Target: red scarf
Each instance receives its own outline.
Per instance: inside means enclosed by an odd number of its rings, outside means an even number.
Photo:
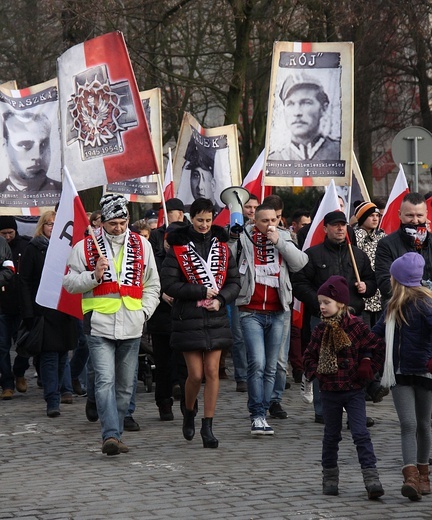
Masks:
[[[143,291],[142,281],[144,269],[144,256],[143,245],[139,235],[133,232],[127,232],[125,238],[123,258],[121,270],[119,276],[120,280],[117,280],[116,270],[111,257],[107,252],[110,248],[105,242],[103,233],[96,237],[98,244],[104,256],[108,258],[109,262],[109,268],[104,272],[102,283],[92,290],[95,296],[100,296],[118,293],[122,296],[129,296],[137,299],[141,299]],[[85,253],[88,270],[94,271],[99,254],[91,236],[85,239]]]
[[[228,268],[229,250],[228,245],[219,241],[217,238],[213,238],[209,253],[207,260],[204,260],[197,252],[192,242],[186,245],[179,245],[173,246],[173,250],[182,271],[188,283],[205,285],[207,287],[221,290],[225,282]]]
[[[266,235],[257,230],[254,230],[252,237],[256,245],[254,245],[254,262],[256,274],[256,282],[270,287],[279,288],[279,283],[281,256],[273,243],[268,239]]]

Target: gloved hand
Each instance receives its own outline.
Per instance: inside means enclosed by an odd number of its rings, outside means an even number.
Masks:
[[[429,372],[432,373],[432,358],[428,360],[427,365],[426,365]]]
[[[371,367],[371,360],[368,358],[363,358],[360,363],[358,368],[358,372],[357,373],[359,378],[363,380],[372,380],[374,379],[374,375],[373,371]]]

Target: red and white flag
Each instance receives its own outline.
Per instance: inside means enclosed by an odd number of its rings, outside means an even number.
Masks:
[[[380,226],[387,234],[389,234],[397,230],[400,226],[399,210],[403,199],[406,194],[409,193],[409,189],[402,165],[400,163],[399,168],[399,172],[393,187],[389,196],[389,198],[384,211]]]
[[[84,238],[84,233],[89,225],[89,221],[84,208],[71,178],[65,167],[63,179],[63,187],[57,212],[46,256],[36,300],[39,305],[58,310],[76,317],[82,319],[81,294],[69,294],[62,286],[62,280],[66,270],[67,259],[74,245]]]
[[[340,210],[339,201],[334,180],[332,179],[319,206],[316,214],[313,219],[312,223],[305,240],[302,250],[304,251],[309,248],[323,242],[325,237],[324,226],[324,218],[326,214],[333,211]],[[301,329],[303,317],[303,303],[295,298],[293,306],[293,324]]]
[[[265,151],[264,149],[255,161],[242,183],[242,187],[248,190],[249,193],[255,195],[262,203],[263,171],[265,155]],[[215,224],[224,227],[228,225],[230,221],[230,211],[225,207],[217,216],[214,221]],[[264,198],[272,193],[272,186],[264,186]]]
[[[174,185],[173,176],[172,161],[171,148],[169,148],[169,153],[167,166],[164,181],[162,193],[162,206],[159,211],[158,218],[158,227],[162,226],[165,221],[164,202],[174,197]]]
[[[78,191],[119,181],[158,173],[158,166],[137,85],[123,36],[120,32],[112,32],[87,41],[69,49],[58,58],[58,75],[60,102],[61,132],[64,164],[68,169]]]

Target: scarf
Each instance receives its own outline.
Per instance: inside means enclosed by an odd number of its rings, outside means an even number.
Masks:
[[[254,261],[256,276],[256,282],[270,287],[277,288],[279,287],[280,264],[281,260],[278,250],[272,242],[268,239],[266,235],[257,230],[255,230],[252,236],[255,244],[254,249]]]
[[[340,327],[343,316],[335,316],[337,317],[323,318],[323,321],[326,325],[323,334],[317,369],[317,372],[321,374],[336,374],[339,369],[337,359],[337,353],[343,349],[350,346],[351,342],[344,330]]]
[[[123,256],[120,270],[118,274],[115,264],[112,252],[111,246],[103,233],[96,237],[97,242],[103,255],[108,259],[109,265],[108,269],[104,272],[102,283],[93,290],[94,295],[99,296],[118,293],[122,296],[128,296],[138,299],[142,299],[143,288],[142,281],[144,269],[144,254],[142,242],[138,234],[131,232],[127,230],[125,235]],[[85,239],[85,253],[88,270],[94,271],[99,254],[91,236]]]
[[[406,224],[401,226],[405,233],[411,238],[413,246],[415,247],[417,251],[421,250],[425,241],[427,237],[427,229],[425,224],[416,225],[412,224]]]
[[[381,381],[381,385],[385,388],[390,388],[396,385],[396,381],[394,372],[393,359],[393,346],[394,342],[395,320],[393,315],[386,319],[385,339],[386,345],[385,360],[384,364],[383,375]]]

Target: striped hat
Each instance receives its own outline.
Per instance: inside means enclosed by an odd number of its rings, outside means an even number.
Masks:
[[[363,224],[368,217],[374,213],[380,213],[377,207],[374,203],[365,201],[359,204],[355,209],[354,214],[357,219],[359,227]]]

